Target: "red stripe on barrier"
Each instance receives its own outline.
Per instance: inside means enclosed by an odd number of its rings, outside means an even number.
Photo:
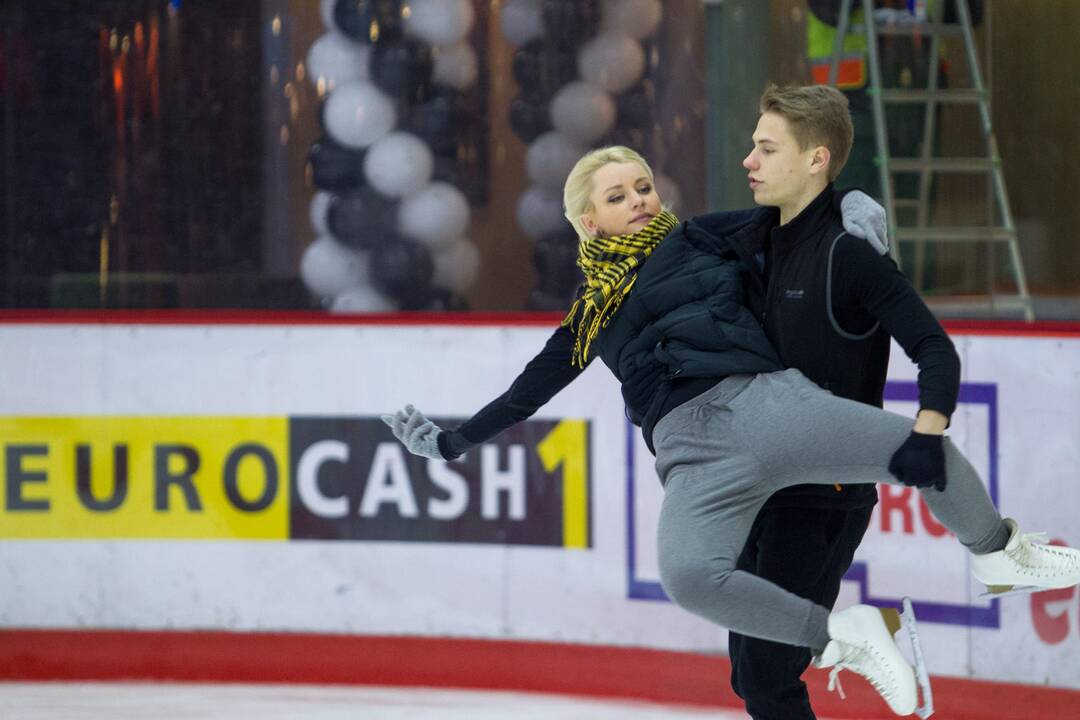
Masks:
[[[556,327],[564,316],[550,313],[385,313],[355,314],[307,311],[199,310],[124,310],[104,311],[82,310],[0,310],[0,324],[157,325],[281,325],[291,326],[314,325],[373,325],[377,326],[394,325],[408,326],[423,325],[448,326],[535,326]]]
[[[192,310],[122,310],[104,311],[70,310],[0,310],[0,324],[151,325],[208,325],[365,326],[413,326],[420,325],[457,327],[496,326],[556,327],[564,316],[556,313],[420,313],[336,314],[314,311]],[[942,323],[952,335],[980,335],[1058,337],[1080,336],[1080,322],[1044,321],[1030,323],[1015,321],[946,320]]]
[[[730,665],[726,657],[660,650],[537,642],[439,638],[264,633],[111,631],[107,630],[1,630],[0,635],[0,681],[147,681],[292,683],[443,687],[529,691],[712,706],[741,707],[728,683]],[[1032,720],[1080,716],[1080,692],[1044,687],[991,683],[951,678],[934,678],[938,716],[952,720]],[[845,672],[846,702],[826,690],[826,672],[811,670],[805,674],[817,713],[831,718],[868,720],[894,717],[874,691],[860,678]]]

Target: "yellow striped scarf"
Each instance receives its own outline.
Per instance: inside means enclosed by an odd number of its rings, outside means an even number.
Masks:
[[[570,309],[561,326],[572,326],[577,323],[576,339],[572,362],[579,367],[585,367],[591,346],[601,329],[606,326],[634,285],[637,271],[660,242],[679,222],[671,212],[663,211],[638,232],[623,236],[591,238],[580,242],[578,264],[585,276],[585,291]]]

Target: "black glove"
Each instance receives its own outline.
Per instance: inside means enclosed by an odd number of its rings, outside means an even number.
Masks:
[[[933,487],[939,491],[944,491],[946,484],[945,455],[943,445],[944,436],[920,433],[912,431],[907,439],[893,455],[888,466],[888,471],[905,485],[922,488]]]

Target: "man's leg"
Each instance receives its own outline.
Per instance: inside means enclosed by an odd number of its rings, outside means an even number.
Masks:
[[[840,583],[869,524],[872,508],[826,510],[819,508],[764,508],[756,521],[738,566],[807,599],[831,609],[839,592]],[[731,632],[729,639],[733,689],[744,699],[748,713],[755,720],[815,720],[801,675],[810,663],[809,649],[739,635]]]

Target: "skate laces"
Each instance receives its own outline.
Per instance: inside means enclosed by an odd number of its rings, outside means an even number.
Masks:
[[[839,695],[842,700],[846,700],[846,696],[839,678],[839,674],[843,668],[838,664],[832,668],[829,674],[829,679],[827,689],[831,692],[835,690]]]
[[[1036,572],[1042,569],[1040,561],[1050,560],[1053,565],[1067,565],[1076,563],[1074,555],[1057,546],[1051,545],[1049,535],[1045,532],[1022,534],[1016,548],[1006,552],[1022,569],[1025,573]]]
[[[889,680],[894,680],[888,671],[888,665],[868,649],[853,644],[843,643],[847,647],[829,673],[828,691],[837,691],[842,700],[847,700],[839,678],[839,673],[843,670],[849,670],[864,677],[883,698],[890,700],[894,694],[894,689],[883,685],[881,681],[868,671],[868,666],[873,665],[881,674],[889,674]]]

